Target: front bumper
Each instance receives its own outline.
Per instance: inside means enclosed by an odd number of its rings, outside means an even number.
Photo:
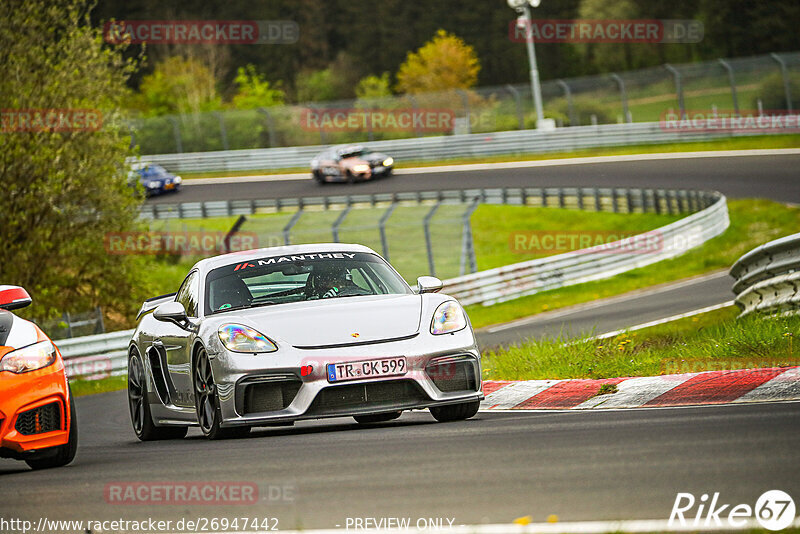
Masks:
[[[269,424],[301,420],[389,412],[482,400],[480,357],[472,332],[466,329],[460,332],[438,336],[419,334],[415,338],[380,343],[321,349],[300,349],[282,346],[276,353],[261,355],[236,354],[223,350],[214,355],[212,366],[218,393],[224,426]],[[365,361],[396,356],[406,356],[408,371],[400,376],[354,380],[330,383],[325,369],[328,363]],[[301,370],[312,370],[306,377]]]
[[[54,363],[42,369],[17,375],[6,371],[0,373],[0,457],[22,458],[34,451],[67,444],[69,435],[69,394],[63,362],[59,355]]]

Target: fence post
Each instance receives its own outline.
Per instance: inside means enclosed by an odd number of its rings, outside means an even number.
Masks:
[[[349,213],[352,207],[349,203],[350,198],[348,196],[348,204],[341,214],[337,218],[333,224],[332,229],[332,233],[334,243],[339,243],[339,229],[344,220]]]
[[[471,126],[471,117],[469,101],[468,95],[466,91],[459,89],[455,91],[461,96],[463,104],[465,110],[466,126],[466,133],[468,134],[472,133]]]
[[[96,328],[95,334],[100,334],[105,333],[104,323],[102,311],[101,307],[97,306],[95,310],[97,315]]]
[[[219,112],[213,113],[218,117],[220,128],[220,134],[222,145],[224,150],[230,150],[223,114]]]
[[[410,101],[412,105],[412,109],[414,116],[417,116],[418,108],[418,104],[416,99],[411,93],[406,95]],[[417,121],[414,121],[415,133],[415,137],[422,137]]]
[[[174,137],[175,138],[176,148],[177,153],[183,153],[182,141],[180,131],[179,125],[177,119],[173,116],[168,116],[167,120],[172,124]]]
[[[235,234],[240,230],[241,226],[245,223],[247,219],[244,215],[240,215],[226,235],[223,241],[226,253],[232,252],[230,244],[230,241]]]
[[[389,251],[388,242],[385,229],[386,224],[389,218],[397,206],[397,202],[393,197],[392,203],[388,209],[384,213],[381,217],[379,221],[379,229],[382,248],[383,255],[386,260],[389,261]]]
[[[780,66],[783,80],[787,111],[792,112],[792,100],[789,75],[785,61],[776,53],[771,53],[771,56]]]
[[[615,73],[611,73],[609,76],[618,84],[620,92],[624,120],[628,123],[632,123],[632,116],[629,110],[627,96],[626,88],[623,79],[619,75]]]
[[[515,105],[517,112],[519,124],[519,129],[524,130],[525,128],[524,113],[522,108],[521,99],[519,92],[513,85],[507,84],[506,88],[512,95],[515,101]]]
[[[292,217],[283,230],[284,242],[285,245],[291,245],[290,234],[292,229],[297,223],[301,217],[303,213],[303,207],[301,203],[296,212]]]
[[[274,125],[274,120],[272,116],[267,109],[263,107],[259,107],[258,110],[261,113],[265,115],[267,124],[269,138],[269,142],[270,148],[274,148],[277,144],[276,139]]]
[[[68,312],[64,312],[62,315],[62,320],[65,322],[67,330],[67,335],[68,339],[73,337],[70,314]]]
[[[686,117],[686,113],[682,85],[682,78],[680,72],[674,67],[669,64],[665,64],[664,67],[673,74],[679,106],[680,116],[682,119]]]
[[[732,66],[724,59],[721,58],[717,60],[723,67],[727,72],[731,88],[731,92],[735,115],[739,116],[739,110],[738,99],[735,80],[735,75]]]
[[[579,126],[579,121],[575,115],[571,89],[567,83],[563,79],[559,79],[555,81],[562,89],[564,92],[568,107],[568,113],[570,120],[570,126]]]
[[[432,219],[442,202],[440,198],[437,202],[425,216],[423,220],[424,232],[428,259],[429,271],[431,276],[435,276],[435,266],[431,236],[430,231],[430,223]]]
[[[462,216],[463,227],[462,238],[462,252],[460,266],[460,275],[466,274],[467,264],[469,262],[469,272],[473,273],[477,271],[477,264],[475,254],[473,238],[470,219],[472,215],[479,205],[481,200],[480,197],[475,197],[473,201]]]

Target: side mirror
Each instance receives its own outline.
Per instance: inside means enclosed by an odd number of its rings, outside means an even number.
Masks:
[[[184,323],[187,319],[186,311],[181,303],[172,300],[171,302],[167,302],[160,305],[153,311],[153,316],[156,320],[168,322],[172,322],[177,324]]]
[[[433,293],[437,292],[441,290],[443,286],[443,282],[439,279],[435,277],[429,276],[423,276],[417,278],[418,290],[418,294],[429,293]]]
[[[9,311],[23,308],[31,304],[32,300],[30,296],[26,290],[20,286],[0,285],[0,309],[10,310]]]

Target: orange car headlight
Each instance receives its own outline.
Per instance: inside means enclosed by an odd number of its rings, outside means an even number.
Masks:
[[[0,361],[0,371],[8,371],[17,374],[23,373],[43,368],[54,363],[56,359],[56,350],[53,344],[49,341],[43,341],[32,345],[9,352]]]

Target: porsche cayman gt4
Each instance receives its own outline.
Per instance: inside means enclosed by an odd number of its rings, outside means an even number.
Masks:
[[[406,410],[428,409],[439,422],[466,419],[476,414],[482,397],[480,355],[467,314],[454,298],[438,293],[443,284],[433,277],[421,277],[413,290],[384,259],[367,247],[358,245],[326,244],[268,248],[204,259],[191,269],[177,292],[145,301],[129,349],[129,405],[134,432],[142,440],[184,437],[188,426],[197,425],[211,439],[241,435],[258,426],[292,425],[296,420],[351,416],[361,423],[390,421]]]

